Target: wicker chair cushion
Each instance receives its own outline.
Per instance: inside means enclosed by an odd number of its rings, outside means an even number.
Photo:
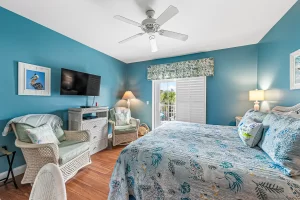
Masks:
[[[26,129],[28,129],[35,128],[31,126],[26,124],[18,123],[19,124],[15,124],[16,129],[16,133],[18,137],[18,138],[21,142],[32,143],[32,142],[28,135],[26,131]]]
[[[121,134],[132,133],[137,131],[137,130],[136,126],[131,125],[128,125],[124,126],[115,126],[115,133],[116,135]]]
[[[115,108],[111,108],[113,109],[110,109],[110,120],[111,120],[115,122],[116,121],[115,116],[115,112],[116,114]]]
[[[60,142],[67,140],[66,139],[63,129],[59,126],[57,126],[55,131],[54,132],[57,138]]]
[[[15,124],[16,128],[16,133],[17,131],[18,138],[21,142],[32,143],[32,142],[27,133],[26,134],[26,129],[29,129],[34,128],[34,127],[27,124],[20,123],[16,123],[18,124]],[[60,143],[61,142],[65,140],[65,136],[64,132],[60,126],[57,126],[56,130],[54,132],[56,136]]]
[[[116,126],[125,126],[130,124],[129,121],[131,120],[128,120],[126,115],[128,114],[126,113],[116,113],[115,116],[116,122]]]
[[[37,144],[48,144],[52,143],[56,144],[60,144],[60,143],[54,133],[52,127],[48,124],[44,124],[44,125],[34,128],[32,128],[26,129],[26,131],[30,139],[31,139],[32,143]]]
[[[118,119],[116,115],[117,114],[122,114],[125,116],[126,120],[126,123],[128,123],[124,125],[130,125],[131,113],[130,109],[126,107],[115,107],[115,112],[116,112],[115,116],[116,122],[116,126],[118,123]]]
[[[62,165],[75,158],[86,151],[89,150],[89,142],[70,141],[64,141],[60,143],[59,148],[59,164]]]

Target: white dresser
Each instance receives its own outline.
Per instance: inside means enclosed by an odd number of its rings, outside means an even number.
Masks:
[[[89,130],[91,135],[91,139],[90,150],[91,155],[96,153],[102,150],[107,148],[108,144],[108,107],[92,107],[90,108],[70,108],[68,112],[69,120],[69,130]]]

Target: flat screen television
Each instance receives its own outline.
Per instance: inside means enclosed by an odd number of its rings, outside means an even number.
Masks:
[[[63,95],[71,95],[92,96],[99,96],[100,92],[100,88],[101,76],[94,75],[80,72],[66,69],[62,68],[61,71],[61,83],[60,94]]]

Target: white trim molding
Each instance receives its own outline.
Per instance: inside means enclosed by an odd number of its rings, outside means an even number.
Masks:
[[[22,165],[13,169],[14,175],[15,176],[17,176],[24,173],[26,169],[26,164],[24,165]],[[2,179],[6,178],[8,171],[7,171],[0,173],[0,179]],[[8,177],[11,178],[11,175]]]
[[[290,54],[290,90],[300,89],[300,83],[296,83],[296,70],[298,70],[300,71],[300,66],[297,66],[296,65],[296,59],[299,59],[300,57],[300,49]],[[295,68],[297,67],[297,69]]]

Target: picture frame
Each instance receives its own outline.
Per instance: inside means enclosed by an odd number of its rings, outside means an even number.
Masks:
[[[46,96],[51,96],[51,70],[50,68],[34,65],[21,62],[18,62],[18,95],[25,95]]]
[[[300,49],[290,54],[290,89],[293,90],[300,89]]]

